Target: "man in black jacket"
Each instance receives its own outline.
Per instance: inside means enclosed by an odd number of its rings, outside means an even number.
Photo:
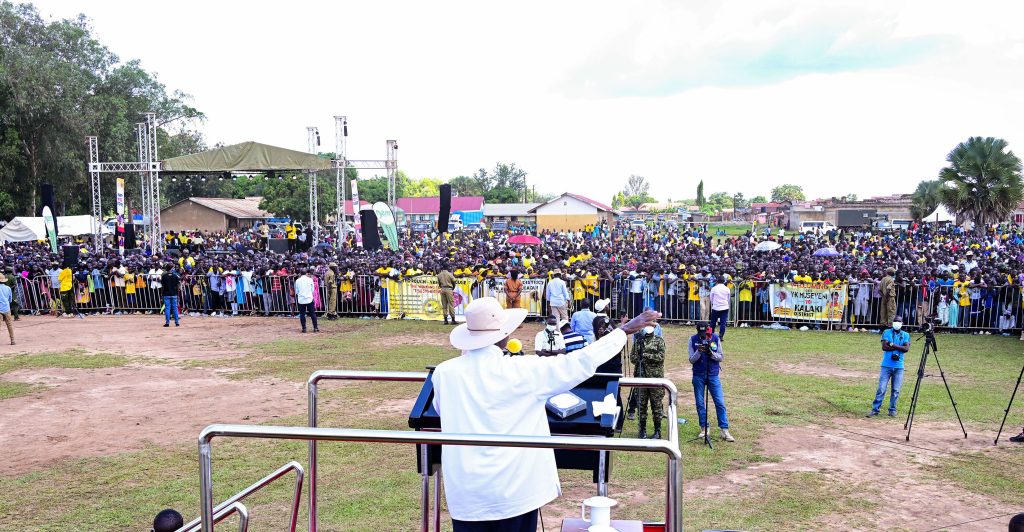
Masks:
[[[173,264],[169,263],[164,267],[164,272],[161,276],[161,282],[162,286],[161,291],[164,309],[165,321],[164,327],[168,327],[172,316],[176,327],[180,325],[179,321],[178,304],[178,298],[180,279],[174,268]]]

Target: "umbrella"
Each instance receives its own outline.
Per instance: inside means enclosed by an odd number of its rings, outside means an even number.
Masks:
[[[766,240],[756,245],[754,249],[756,251],[770,251],[778,249],[782,246],[775,241]]]
[[[818,257],[830,257],[839,256],[840,254],[836,249],[828,247],[824,247],[817,250],[813,253],[813,256]]]
[[[537,245],[543,243],[540,239],[534,236],[530,235],[515,235],[508,239],[507,243],[512,244]]]

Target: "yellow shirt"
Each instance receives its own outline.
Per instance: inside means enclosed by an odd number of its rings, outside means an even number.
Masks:
[[[967,287],[969,284],[969,282],[963,281],[955,281],[953,285],[954,292],[958,297],[958,301],[960,306],[970,306],[970,299]]]
[[[739,297],[739,301],[744,302],[751,302],[753,293],[754,283],[748,280],[744,280],[740,285]]]
[[[297,228],[291,224],[285,226],[285,230],[287,235],[287,239],[297,239]]]
[[[136,285],[135,274],[129,272],[124,275],[126,294],[136,294]]]
[[[686,277],[690,280],[687,281],[689,290],[688,299],[690,301],[700,301],[699,292],[699,283],[688,276]]]

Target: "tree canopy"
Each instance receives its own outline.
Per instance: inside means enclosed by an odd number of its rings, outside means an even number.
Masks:
[[[910,209],[911,214],[914,220],[920,221],[933,212],[942,202],[942,191],[943,185],[940,180],[925,180],[920,182],[912,195],[912,201]]]
[[[639,175],[633,174],[628,177],[626,185],[622,192],[622,197],[620,202],[622,206],[628,206],[638,210],[643,204],[652,203],[656,201],[649,193],[650,183],[646,181],[646,178]]]
[[[950,164],[939,172],[939,179],[944,186],[941,190],[943,202],[949,210],[959,216],[965,216],[979,225],[1005,220],[1024,197],[1021,174],[1022,166],[1021,160],[1011,151],[1007,150],[1008,143],[1004,140],[991,137],[973,137],[959,144],[949,153],[946,160]]]
[[[806,199],[801,186],[790,184],[784,184],[773,188],[771,191],[771,199],[773,202],[796,201],[802,201]]]
[[[86,171],[87,149],[84,139],[89,135],[98,135],[101,160],[137,160],[135,124],[142,121],[144,112],[156,112],[160,121],[158,135],[161,157],[181,155],[174,148],[196,148],[196,142],[174,143],[178,134],[194,138],[199,135],[189,128],[205,117],[188,103],[191,97],[179,91],[170,92],[136,60],[123,62],[94,37],[85,17],[52,21],[44,20],[31,4],[15,4],[0,1],[0,182],[6,183],[0,192],[0,217],[34,214],[40,209],[38,189],[45,181],[54,184],[57,214],[80,214],[91,210],[91,196],[84,192],[90,186]],[[130,175],[126,181],[129,207],[138,195],[139,180]],[[107,198],[114,197],[115,175],[105,174],[101,193]]]

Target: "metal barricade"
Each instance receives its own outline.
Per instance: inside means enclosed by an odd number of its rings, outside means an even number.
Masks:
[[[230,515],[230,510],[237,505],[244,509],[245,507],[241,505],[241,501],[294,470],[296,477],[291,516],[288,530],[292,532],[296,529],[301,499],[303,481],[305,473],[301,465],[295,461],[291,461],[223,502],[214,509],[216,523]],[[202,518],[199,517],[185,524],[179,531],[194,532],[199,530]],[[248,515],[243,520],[247,528]]]
[[[430,374],[422,372],[361,371],[355,370],[320,370],[311,374],[307,382],[309,428],[317,427],[318,419],[318,387],[321,380],[388,381],[393,382],[424,382]],[[667,379],[620,377],[619,382],[620,386],[641,388],[663,388],[669,393],[669,419],[674,423],[678,416],[678,392],[674,383]],[[316,440],[309,440],[309,481],[310,491],[309,514],[309,532],[317,532],[318,450]],[[421,505],[422,531],[427,532],[431,516],[430,487],[430,472],[426,469],[428,461],[426,455],[427,449],[424,445],[420,450],[421,456],[422,494]],[[434,531],[440,532],[440,475],[434,476],[433,514]],[[669,431],[669,442],[678,450],[678,429]],[[607,495],[607,479],[601,478],[598,484],[598,495]],[[600,457],[601,461],[605,461],[606,455],[602,450]],[[603,475],[604,466],[599,468]]]
[[[249,513],[247,507],[240,502],[236,502],[224,508],[219,507],[214,516],[214,524],[219,523],[229,517],[233,514],[237,513],[239,517],[239,532],[247,532],[249,523]],[[198,532],[200,529],[200,519],[196,519],[178,530],[177,532]]]
[[[222,437],[324,441],[344,441],[370,443],[395,443],[429,445],[453,445],[611,451],[658,452],[666,455],[667,466],[666,493],[666,531],[682,532],[681,500],[682,496],[681,452],[678,446],[667,440],[649,440],[588,437],[457,434],[458,433],[295,427],[231,425],[210,425],[203,430],[198,439],[200,470],[201,531],[212,532],[214,515],[212,471],[212,439]],[[421,529],[426,532],[426,522]]]

